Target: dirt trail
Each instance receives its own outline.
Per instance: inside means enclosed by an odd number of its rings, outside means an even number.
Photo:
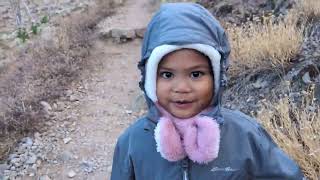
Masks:
[[[91,51],[91,58],[95,58],[101,60],[100,66],[90,74],[70,91],[73,97],[77,97],[75,103],[73,103],[57,115],[57,122],[51,126],[57,127],[57,132],[64,132],[61,138],[57,140],[57,152],[52,152],[52,159],[57,158],[57,160],[42,163],[36,175],[43,177],[47,175],[51,179],[69,179],[73,170],[75,175],[72,179],[109,179],[111,168],[113,151],[116,140],[120,133],[142,113],[132,109],[134,103],[140,92],[138,88],[138,82],[140,77],[137,67],[137,63],[140,57],[141,40],[137,39],[123,44],[118,44],[111,41],[98,39],[95,43]],[[136,1],[127,1],[123,6],[116,10],[115,15],[104,20],[100,27],[108,28],[111,26],[117,28],[137,28],[145,27],[152,14],[152,11],[148,0],[138,0]],[[66,128],[70,130],[67,131],[61,131]],[[36,177],[28,177],[33,180]]]

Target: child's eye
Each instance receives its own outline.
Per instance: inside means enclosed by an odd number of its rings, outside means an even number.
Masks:
[[[190,78],[198,78],[202,76],[203,74],[204,76],[204,73],[200,71],[194,71],[196,72],[192,72],[190,76],[192,77]]]
[[[169,72],[162,72],[161,71],[160,76],[165,79],[169,79],[173,77],[173,73]]]

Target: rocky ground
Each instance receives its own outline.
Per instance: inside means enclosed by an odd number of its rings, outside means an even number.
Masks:
[[[259,22],[264,19],[261,17],[275,16],[277,17],[286,15],[288,9],[292,8],[295,3],[295,0],[279,0],[275,1],[269,0],[225,0],[221,1],[217,0],[199,0],[200,4],[204,6],[213,14],[221,20],[230,23],[239,25],[248,21],[252,21]]]
[[[121,8],[117,9],[115,15],[103,20],[98,26],[97,31],[99,37],[93,45],[90,58],[99,62],[99,66],[86,74],[80,82],[65,92],[65,97],[52,104],[40,102],[52,120],[47,122],[45,131],[35,133],[31,136],[23,138],[14,150],[5,164],[0,164],[0,179],[64,179],[68,178],[79,179],[108,179],[111,169],[113,150],[116,139],[123,129],[129,125],[135,119],[143,113],[143,99],[138,89],[139,73],[136,67],[140,54],[141,36],[150,17],[153,9],[147,0],[141,0],[133,2],[126,2]]]

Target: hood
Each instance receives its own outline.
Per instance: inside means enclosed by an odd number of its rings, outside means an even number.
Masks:
[[[192,3],[167,3],[162,5],[156,14],[155,14],[150,22],[144,35],[143,43],[141,53],[141,59],[138,66],[141,72],[141,80],[139,84],[140,88],[146,93],[145,87],[146,71],[146,65],[154,49],[160,46],[167,45],[171,45],[183,47],[187,47],[191,44],[200,44],[212,47],[219,52],[220,56],[221,56],[219,66],[220,75],[218,76],[219,80],[217,80],[219,86],[210,108],[212,109],[208,115],[222,121],[222,118],[220,114],[221,102],[221,96],[227,81],[226,76],[226,72],[229,66],[228,59],[230,52],[230,46],[225,31],[216,19],[205,8],[198,4]],[[149,109],[148,118],[156,122],[159,117],[159,112],[151,99],[146,95],[145,96]]]

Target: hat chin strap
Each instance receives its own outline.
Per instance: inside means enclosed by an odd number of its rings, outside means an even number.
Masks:
[[[153,50],[147,62],[146,67],[146,74],[144,87],[147,95],[154,103],[158,101],[158,99],[156,95],[156,89],[157,69],[159,64],[162,58],[166,55],[174,51],[182,49],[193,49],[198,51],[204,54],[209,57],[214,75],[214,90],[215,94],[213,98],[214,100],[217,95],[219,91],[220,84],[219,79],[220,81],[220,64],[221,56],[219,52],[214,48],[211,46],[203,44],[192,44],[177,46],[179,45],[166,45],[166,44],[157,47]]]

